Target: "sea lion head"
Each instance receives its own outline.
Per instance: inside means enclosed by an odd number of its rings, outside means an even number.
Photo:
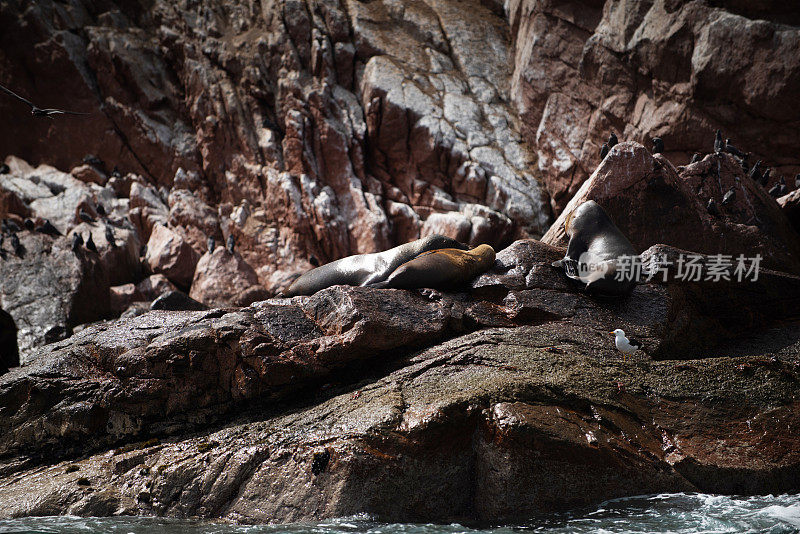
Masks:
[[[494,264],[496,256],[494,249],[489,244],[482,244],[467,252],[472,256],[478,258],[478,266],[484,271]]]
[[[449,237],[437,234],[433,234],[424,238],[422,245],[422,252],[426,251],[449,248],[453,248],[461,250],[468,250],[469,247]]]
[[[579,232],[594,230],[598,230],[611,221],[608,215],[605,211],[599,204],[592,200],[589,200],[581,204],[570,213],[565,220],[564,226],[565,232],[568,236],[572,236]]]

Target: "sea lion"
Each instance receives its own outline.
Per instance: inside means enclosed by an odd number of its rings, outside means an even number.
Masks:
[[[623,257],[628,257],[631,262],[635,260],[637,254],[632,244],[615,225],[602,207],[594,201],[590,200],[581,204],[567,216],[564,225],[565,232],[570,238],[566,254],[563,259],[553,263],[554,267],[564,267],[568,277],[587,283],[585,289],[592,292],[615,295],[628,294],[636,284],[631,275],[617,281],[618,260]]]
[[[433,250],[447,248],[463,250],[469,248],[453,239],[440,235],[433,235],[378,253],[355,255],[340,259],[308,271],[293,282],[283,295],[287,297],[302,295],[309,295],[331,286],[340,284],[358,286],[364,286],[384,281],[401,265],[423,253]]]
[[[471,250],[465,250],[448,248],[435,250],[424,253],[398,267],[385,281],[370,284],[370,287],[383,288],[411,289],[422,288],[446,288],[461,285],[489,269],[495,263],[495,252],[491,246],[483,244]]]

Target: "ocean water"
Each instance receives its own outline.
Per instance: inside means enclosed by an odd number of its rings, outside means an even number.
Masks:
[[[736,497],[715,495],[678,493],[624,498],[608,501],[591,508],[536,518],[525,524],[482,528],[470,528],[457,524],[444,525],[424,524],[395,524],[376,522],[366,515],[305,524],[279,525],[237,525],[215,522],[136,517],[94,518],[62,517],[24,518],[0,521],[0,533],[115,534],[377,534],[512,534],[545,533],[758,533],[778,534],[800,533],[800,495]]]

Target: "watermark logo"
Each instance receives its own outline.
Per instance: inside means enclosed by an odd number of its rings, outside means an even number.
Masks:
[[[588,251],[586,251],[579,256],[577,268],[577,277],[583,282],[588,284],[597,280],[604,279],[612,267],[612,262],[605,261],[599,256]]]
[[[673,266],[674,279],[687,282],[708,281],[715,282],[736,280],[737,282],[748,281],[754,282],[758,280],[760,263],[762,259],[759,253],[753,257],[745,257],[742,253],[734,259],[732,255],[721,254],[706,256],[698,254],[680,254],[675,262],[662,254],[654,254],[649,258],[647,263],[643,264],[640,256],[622,256],[616,260],[615,279],[619,281],[628,280],[639,282],[649,282],[654,279],[666,282]]]

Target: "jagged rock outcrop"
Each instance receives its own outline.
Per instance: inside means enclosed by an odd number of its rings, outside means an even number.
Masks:
[[[580,188],[542,239],[546,243],[563,246],[568,243],[563,226],[567,216],[578,206],[588,200],[597,201],[639,252],[658,243],[705,254],[721,254],[751,258],[760,254],[762,266],[796,274],[800,273],[800,238],[774,198],[760,185],[745,175],[740,165],[728,154],[710,154],[701,161],[676,169],[662,154],[653,156],[639,143],[625,142],[614,147],[588,180]],[[732,190],[735,199],[726,204],[722,203],[724,195]],[[718,213],[711,213],[706,206],[712,198]]]
[[[71,513],[85,515],[124,513],[219,517],[249,522],[292,521],[369,512],[392,521],[519,520],[542,510],[575,506],[616,496],[667,491],[702,491],[744,493],[796,491],[800,454],[791,430],[797,423],[796,385],[800,368],[800,304],[785,295],[798,293],[800,278],[768,272],[761,281],[774,289],[774,297],[743,283],[726,285],[726,299],[707,297],[696,307],[686,294],[706,293],[678,280],[638,285],[629,299],[592,299],[550,264],[564,251],[527,239],[499,252],[497,266],[461,292],[383,290],[337,286],[308,297],[268,300],[249,307],[196,312],[152,312],[139,317],[87,328],[66,341],[43,348],[33,363],[0,377],[0,473],[0,515]],[[623,361],[608,332],[612,325],[638,337],[651,355],[716,356],[709,360],[655,362],[644,355]],[[784,315],[791,318],[779,327],[789,341],[754,354],[747,344]],[[721,325],[733,327],[734,314],[722,317],[720,309],[734,301],[741,332],[753,332],[733,341]],[[693,354],[692,340],[701,344],[702,354]],[[663,246],[658,252],[668,255],[680,252]],[[75,481],[87,479],[92,492]]]
[[[713,2],[687,1],[668,2],[586,1],[555,2],[532,0],[512,0],[506,4],[513,43],[514,65],[510,92],[520,114],[522,138],[535,149],[554,209],[559,212],[600,162],[600,148],[613,130],[621,140],[633,140],[650,147],[652,137],[662,137],[666,147],[665,155],[676,164],[686,164],[694,152],[711,153],[717,127],[739,148],[751,153],[750,164],[760,159],[777,170],[772,179],[777,183],[779,174],[793,175],[800,170],[798,156],[800,113],[791,103],[800,89],[800,59],[790,51],[800,46],[800,8],[785,3]]]

